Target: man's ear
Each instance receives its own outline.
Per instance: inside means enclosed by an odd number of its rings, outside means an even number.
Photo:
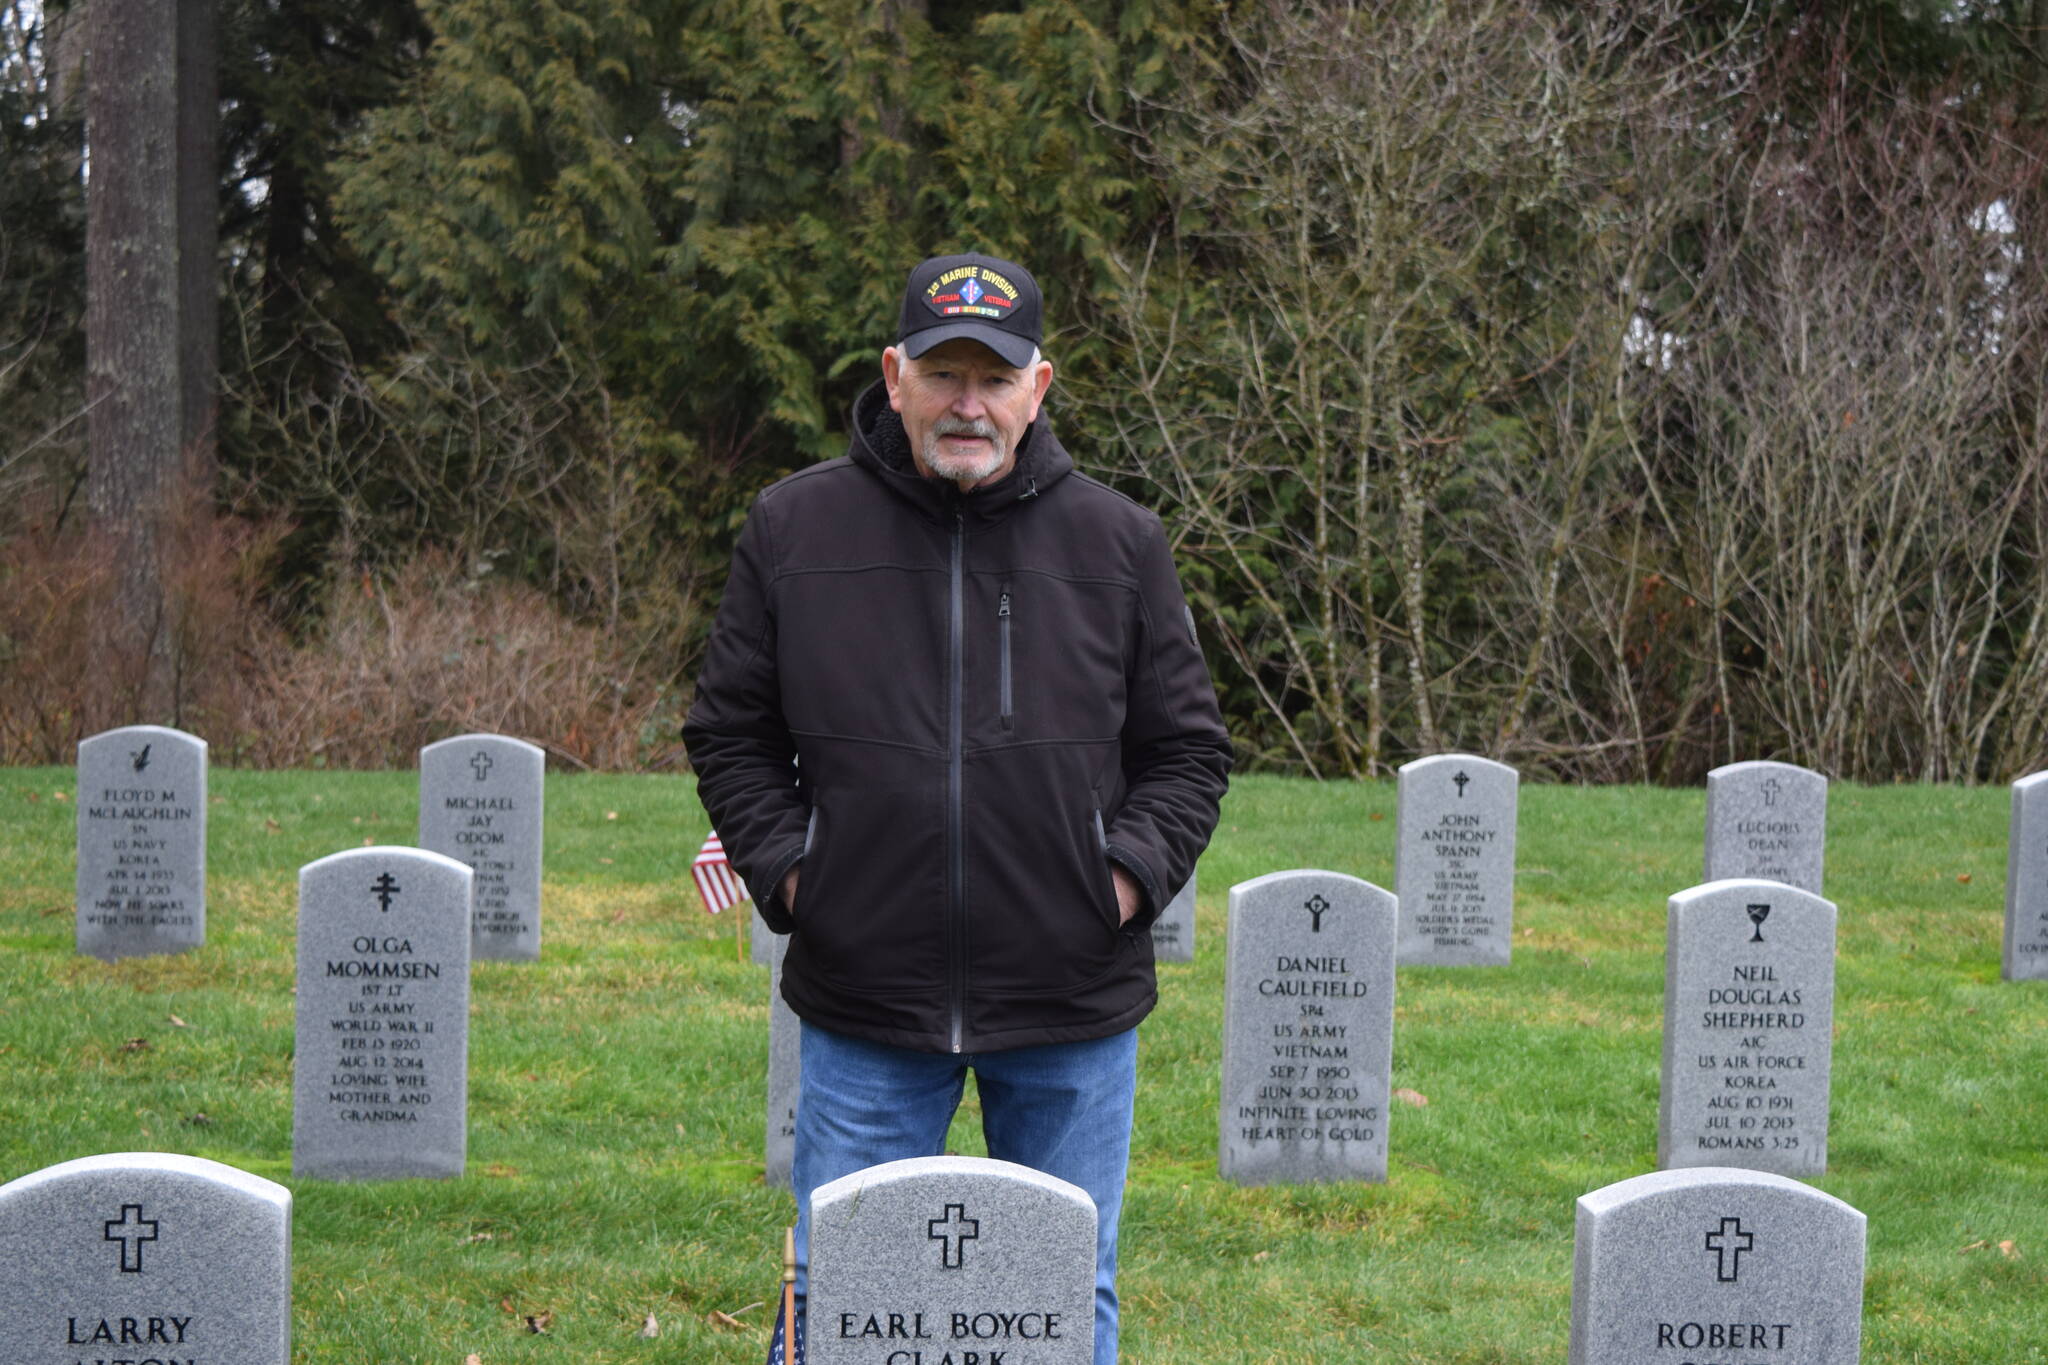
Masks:
[[[1029,420],[1035,420],[1050,387],[1053,377],[1053,365],[1048,361],[1041,360],[1032,373],[1033,394],[1031,411]]]
[[[891,409],[900,414],[902,410],[901,397],[901,387],[903,375],[904,356],[898,347],[888,346],[882,352],[882,372]]]

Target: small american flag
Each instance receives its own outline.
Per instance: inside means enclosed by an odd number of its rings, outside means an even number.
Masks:
[[[692,878],[708,912],[715,914],[749,899],[749,893],[744,883],[731,868],[718,835],[712,830],[693,860]]]

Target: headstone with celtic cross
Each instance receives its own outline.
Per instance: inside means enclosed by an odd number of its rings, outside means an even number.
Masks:
[[[1192,962],[1195,956],[1195,934],[1197,879],[1195,873],[1191,875],[1152,924],[1150,934],[1155,960],[1161,962]]]
[[[1237,885],[1230,892],[1218,1167],[1225,1178],[1243,1185],[1386,1179],[1394,988],[1396,904],[1392,894],[1360,879],[1332,872],[1301,870],[1269,874]]]
[[[330,1180],[460,1176],[466,1159],[466,1101],[472,869],[442,854],[398,846],[346,850],[300,869],[293,1133],[293,1174]]]
[[[161,1153],[122,1153],[78,1159],[42,1169],[0,1186],[0,1338],[7,1361],[205,1363],[209,1365],[286,1365],[290,1358],[290,1193],[283,1186],[214,1161]]]
[[[1771,880],[1730,880],[1701,885],[1671,897],[1668,906],[1665,1019],[1658,1139],[1659,1167],[1742,1167],[1793,1176],[1817,1176],[1827,1169],[1837,907],[1822,898]]]
[[[806,1313],[808,1359],[815,1365],[943,1365],[1085,1365],[1094,1360],[1094,1286],[1097,1258],[1095,1206],[1085,1190],[1021,1165],[983,1158],[943,1156],[897,1161],[863,1170],[818,1188],[813,1194]]]
[[[468,734],[430,744],[419,753],[420,808],[419,845],[469,864],[475,873],[472,937],[472,958],[535,961],[540,956],[542,848],[545,751],[525,741],[494,734]]]
[[[78,952],[103,959],[182,952],[203,945],[205,939],[207,743],[193,735],[159,726],[135,726],[103,732],[79,743],[76,804],[77,858],[75,938]]]
[[[1510,962],[1519,774],[1512,767],[1472,755],[1446,754],[1416,760],[1399,768],[1395,890],[1400,908],[1398,960],[1401,965],[1481,966]]]
[[[1703,1168],[1642,1175],[1589,1193],[1577,1201],[1569,1365],[1636,1365],[1648,1361],[1854,1365],[1859,1358],[1866,1233],[1865,1215],[1833,1196],[1781,1175],[1729,1168]]]
[[[1816,895],[1823,894],[1827,778],[1797,765],[1768,761],[1749,761],[1719,767],[1707,775],[1704,882],[1740,877],[1781,881]]]
[[[2013,783],[2009,839],[2005,921],[2001,973],[2006,981],[2048,979],[2048,772],[2037,772]]]

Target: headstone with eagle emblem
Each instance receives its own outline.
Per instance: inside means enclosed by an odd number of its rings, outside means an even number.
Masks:
[[[132,726],[104,732],[82,741],[78,751],[76,806],[77,842],[76,943],[79,953],[103,959],[181,952],[202,946],[205,939],[207,743],[195,736],[162,726]]]
[[[1328,871],[1298,870],[1271,873],[1230,889],[1219,1159],[1222,1176],[1241,1185],[1386,1180],[1395,974],[1396,901],[1392,893],[1357,878]]]
[[[294,1175],[343,1180],[460,1176],[465,1165],[472,868],[444,855],[414,848],[376,846],[337,853],[300,869],[292,1167]]]

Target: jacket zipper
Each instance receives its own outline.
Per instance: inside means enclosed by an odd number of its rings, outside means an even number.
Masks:
[[[950,714],[948,780],[948,863],[950,1003],[950,1051],[962,1052],[966,985],[966,923],[964,894],[963,711],[963,681],[964,591],[963,587],[964,511],[956,508],[950,560],[949,691]]]
[[[1011,653],[1011,621],[1012,609],[1010,588],[1004,584],[999,600],[1000,720],[1005,731],[1012,727],[1013,701]]]

